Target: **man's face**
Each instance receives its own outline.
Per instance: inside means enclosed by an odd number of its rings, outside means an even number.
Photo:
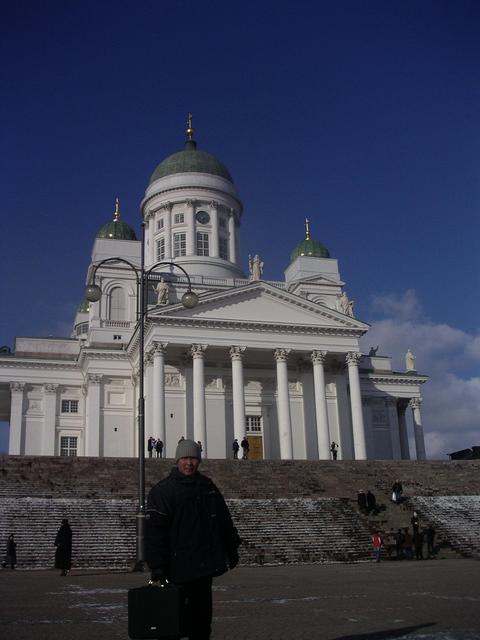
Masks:
[[[197,470],[199,466],[200,462],[198,458],[192,457],[183,457],[178,460],[177,465],[178,469],[183,475],[190,476],[194,474]]]

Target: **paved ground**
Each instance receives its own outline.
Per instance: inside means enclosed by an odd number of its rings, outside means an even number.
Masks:
[[[480,562],[468,560],[431,560],[420,562],[413,561],[250,568],[240,568],[216,580],[214,596],[214,632],[211,640],[318,640],[381,640],[405,638],[419,640],[480,640]],[[98,571],[74,571],[64,579],[53,571],[2,570],[0,574],[0,637],[4,640],[108,640],[128,638],[126,596],[129,588],[146,584],[147,574],[113,573]]]

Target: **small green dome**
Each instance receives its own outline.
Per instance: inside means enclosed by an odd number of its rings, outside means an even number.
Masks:
[[[103,225],[96,235],[97,238],[105,238],[121,240],[137,240],[135,232],[129,225],[124,222],[120,220],[115,220]]]
[[[77,308],[77,313],[88,313],[90,309],[90,303],[89,301],[85,299]]]
[[[114,213],[114,217],[112,221],[102,226],[96,235],[96,238],[104,238],[120,240],[137,240],[135,232],[131,227],[120,219],[119,204],[118,198],[116,198],[116,204]]]
[[[323,258],[329,258],[331,257],[328,249],[323,244],[310,238],[309,222],[308,218],[305,222],[306,228],[306,238],[299,243],[291,253],[290,262],[293,262],[298,256],[307,256]]]
[[[206,151],[198,150],[194,140],[187,140],[184,150],[175,153],[167,157],[157,166],[150,179],[149,184],[153,183],[156,180],[172,174],[191,172],[200,173],[205,173],[219,176],[233,183],[233,180],[228,170],[222,162]]]

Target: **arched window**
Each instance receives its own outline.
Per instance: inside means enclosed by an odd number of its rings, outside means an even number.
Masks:
[[[111,290],[110,294],[109,305],[109,320],[126,320],[126,303],[125,294],[124,290],[120,287],[116,287]]]

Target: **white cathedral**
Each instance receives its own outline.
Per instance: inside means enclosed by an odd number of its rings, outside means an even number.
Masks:
[[[307,220],[305,238],[294,248],[283,281],[263,280],[263,263],[258,255],[250,256],[248,278],[241,270],[239,235],[243,206],[228,169],[215,157],[197,147],[190,120],[184,149],[165,158],[153,171],[142,202],[143,241],[120,218],[117,201],[113,220],[100,229],[94,242],[87,282],[99,285],[103,294],[97,302],[83,302],[77,311],[71,338],[17,337],[14,352],[4,347],[0,354],[0,419],[10,423],[9,448],[10,455],[138,456],[138,403],[141,368],[137,273],[143,261],[149,276],[145,287],[144,354],[145,440],[150,436],[164,441],[166,457],[172,457],[182,435],[201,442],[205,458],[232,458],[232,440],[248,436],[251,459],[330,459],[332,442],[338,446],[338,459],[410,459],[409,428],[417,459],[426,459],[421,413],[421,386],[428,378],[416,372],[412,354],[407,355],[405,372],[393,371],[390,357],[360,353],[359,340],[368,330],[368,325],[356,318],[339,273],[338,262],[321,243],[312,239]],[[183,305],[182,298],[189,289],[189,282],[199,301],[192,309]]]

